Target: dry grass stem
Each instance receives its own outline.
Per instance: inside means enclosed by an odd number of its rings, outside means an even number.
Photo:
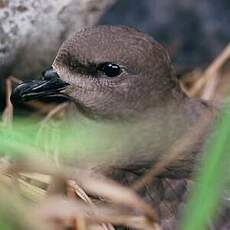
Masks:
[[[178,161],[187,157],[186,150],[200,141],[202,136],[205,134],[210,122],[213,118],[210,112],[202,115],[198,121],[190,131],[174,144],[152,168],[142,177],[128,187],[125,187],[112,180],[94,172],[68,167],[59,163],[59,149],[52,150],[52,159],[50,159],[50,152],[49,146],[44,143],[43,150],[39,150],[32,145],[26,145],[22,143],[19,151],[23,151],[27,153],[37,153],[37,158],[28,156],[28,157],[10,163],[9,160],[2,157],[0,163],[0,184],[9,190],[13,188],[22,197],[33,204],[30,210],[38,219],[44,221],[40,223],[52,222],[55,230],[67,227],[73,230],[114,230],[113,225],[122,225],[139,230],[161,230],[160,226],[157,224],[158,216],[154,208],[143,200],[136,192],[151,182],[167,168]],[[230,44],[228,44],[221,54],[213,61],[203,73],[197,68],[185,79],[189,85],[187,88],[182,82],[182,86],[188,95],[201,97],[202,99],[220,102],[224,98],[226,90],[229,86],[230,80],[229,75],[230,71],[224,74],[220,71],[222,67],[230,57]],[[61,118],[64,112],[69,103],[63,103],[59,105],[46,103],[38,101],[33,101],[26,104],[35,109],[32,115],[42,114],[43,118],[37,134],[37,141],[42,137],[42,133],[55,118]],[[12,89],[12,83],[22,83],[18,78],[11,76],[6,80],[6,106],[2,116],[2,123],[4,128],[11,128],[13,116],[13,107],[10,101],[10,97]],[[51,142],[50,138],[47,142]]]
[[[13,113],[13,107],[11,102],[10,99],[11,94],[12,90],[12,83],[10,78],[9,78],[5,80],[6,88],[6,106],[3,112],[2,117],[3,122],[3,126],[8,127],[12,125]]]
[[[201,89],[205,84],[205,83],[213,77],[218,76],[218,72],[223,65],[230,57],[230,44],[228,44],[224,50],[221,53],[209,66],[205,71],[201,77],[197,80],[192,88],[189,93],[190,96],[196,96]]]
[[[120,185],[108,179],[96,174],[92,175],[90,172],[83,170],[78,170],[74,169],[75,173],[74,174],[72,169],[67,169],[63,169],[64,178],[71,178],[71,184],[77,183],[88,193],[103,198],[104,202],[108,201],[108,203],[105,207],[107,211],[106,216],[101,215],[99,219],[96,218],[96,222],[106,229],[112,229],[109,223],[120,224],[124,224],[128,226],[137,225],[136,221],[134,209],[139,211],[137,212],[143,215],[139,224],[141,227],[145,222],[145,226],[148,225],[155,226],[156,215],[152,208],[144,202],[131,190]],[[28,176],[30,171],[34,172],[43,173],[56,176],[57,174],[54,169],[51,169],[49,164],[47,164],[48,168],[44,168],[45,164],[42,164],[42,167],[36,162],[31,161],[26,163],[24,162],[20,163],[14,166],[14,170],[12,169],[9,171],[19,174],[22,169],[24,177]],[[25,197],[26,197],[33,201],[40,201],[40,197],[43,196],[43,191],[41,195],[39,191],[28,185],[28,182],[23,182],[21,186],[19,186],[25,193]],[[81,197],[84,197],[84,201],[88,201],[83,205],[87,205],[87,213],[91,213],[92,210],[100,207],[92,203],[92,202],[86,193],[81,190]],[[67,219],[76,218],[77,212],[75,216],[66,216]],[[140,227],[134,229],[138,229],[154,229],[152,228]],[[46,175],[44,180],[42,178],[42,182],[47,182]],[[81,213],[79,213],[80,217],[87,218]],[[31,195],[26,193],[31,189]],[[53,214],[55,218],[59,218],[59,216],[56,216],[54,212]],[[63,212],[65,212],[65,206],[62,207]],[[115,214],[110,212],[114,212],[114,210],[118,210]],[[97,210],[96,212],[97,214],[102,213]],[[31,179],[36,179],[33,175]],[[44,202],[47,203],[47,198]],[[21,179],[18,181],[21,183]],[[94,217],[91,216],[95,221]],[[73,186],[76,188],[76,185]],[[78,190],[79,193],[79,187]]]
[[[161,160],[160,160],[142,177],[131,185],[131,188],[135,190],[139,190],[152,181],[156,176],[160,174],[171,164],[172,164],[178,160],[186,158],[186,150],[188,149],[195,144],[200,141],[200,140],[206,131],[208,126],[209,126],[211,118],[209,113],[207,113],[202,115],[202,116],[195,126],[194,126],[190,132],[189,132],[175,143],[170,149],[168,153],[164,154],[164,155]]]

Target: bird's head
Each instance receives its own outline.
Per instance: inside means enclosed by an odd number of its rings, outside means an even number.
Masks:
[[[28,91],[23,94],[21,90],[19,95],[29,100],[36,98],[51,96],[58,93],[72,99],[82,110],[92,115],[110,117],[115,116],[119,117],[139,114],[148,109],[159,106],[170,100],[168,99],[173,97],[173,90],[178,87],[177,81],[172,73],[172,69],[169,57],[165,49],[152,38],[132,28],[121,26],[99,26],[91,28],[87,28],[77,33],[72,37],[63,43],[58,52],[51,69],[45,72],[43,79],[39,82],[35,80],[32,82],[36,87],[34,92],[32,86],[29,90],[27,86],[20,86]],[[19,93],[18,91],[13,98],[18,98]]]

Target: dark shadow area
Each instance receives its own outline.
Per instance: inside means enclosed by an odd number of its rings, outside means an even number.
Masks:
[[[110,24],[114,25],[121,24],[135,27],[151,35],[157,40],[165,45],[173,59],[174,63],[181,69],[190,68],[207,64],[211,60],[223,49],[230,39],[230,30],[228,29],[230,22],[230,1],[226,0],[206,0],[198,1],[188,0],[184,1],[178,0],[172,1],[168,0],[164,1],[154,0],[151,1],[147,0],[118,0],[104,15],[98,24]]]

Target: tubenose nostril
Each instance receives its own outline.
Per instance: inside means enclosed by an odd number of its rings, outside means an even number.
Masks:
[[[51,67],[47,69],[42,72],[42,77],[43,75],[42,79],[44,80],[48,80],[47,81],[51,80],[55,78],[59,78],[59,76],[55,70]]]

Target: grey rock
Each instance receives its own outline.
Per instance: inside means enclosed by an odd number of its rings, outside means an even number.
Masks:
[[[39,74],[42,69],[50,65],[52,62],[61,43],[70,35],[83,27],[95,24],[106,7],[112,4],[113,0],[0,0],[0,78],[10,75],[14,75],[21,78],[34,77]]]

